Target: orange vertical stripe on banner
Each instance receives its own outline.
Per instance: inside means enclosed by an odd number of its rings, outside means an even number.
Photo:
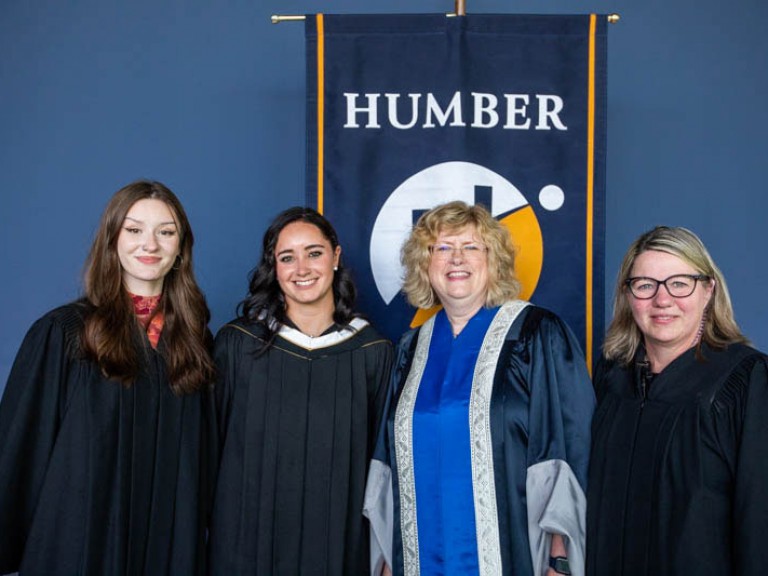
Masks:
[[[595,48],[597,15],[591,14],[590,19],[589,54],[588,103],[587,166],[587,204],[586,227],[586,359],[588,369],[591,376],[593,361],[593,260],[594,193],[594,143],[595,121]]]
[[[317,32],[317,93],[318,97],[317,122],[318,153],[317,164],[317,202],[318,212],[322,214],[324,210],[324,99],[324,25],[323,14],[316,14]]]

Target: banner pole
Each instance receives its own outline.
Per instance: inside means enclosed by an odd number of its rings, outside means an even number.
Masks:
[[[276,14],[271,16],[271,23],[276,24],[283,22],[305,21],[306,17],[305,15],[278,15]],[[448,14],[448,16],[466,16],[466,11],[465,0],[456,0],[456,14]],[[615,13],[607,15],[607,21],[612,24],[619,22],[620,18],[620,14]]]

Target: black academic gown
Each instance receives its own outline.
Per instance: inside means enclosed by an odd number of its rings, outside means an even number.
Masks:
[[[697,359],[694,348],[684,353],[644,385],[642,364],[626,367],[603,361],[594,375],[599,402],[593,423],[593,444],[588,493],[588,574],[592,576],[748,576],[764,573],[768,564],[768,447],[768,373],[764,355],[744,345],[733,345],[721,351],[702,345],[702,359]]]
[[[137,331],[137,342],[145,354],[141,373],[130,388],[103,377],[97,365],[78,356],[84,305],[79,303],[58,308],[37,321],[28,332],[15,361],[0,406],[0,573],[19,571],[22,576],[74,576],[186,575],[199,573],[204,564],[204,467],[203,438],[205,428],[204,399],[200,394],[177,396],[170,391],[161,354],[151,348],[145,336]]]
[[[247,323],[239,320],[222,327],[216,338],[216,360],[220,375],[216,390],[222,460],[216,490],[210,541],[210,574],[225,576],[363,575],[368,563],[368,530],[362,512],[367,469],[384,400],[393,346],[368,325],[359,324],[356,332],[337,328],[315,339],[285,326],[270,349],[258,358],[255,353],[263,346],[264,328],[260,323]]]

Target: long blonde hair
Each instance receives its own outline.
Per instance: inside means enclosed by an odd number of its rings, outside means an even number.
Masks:
[[[614,313],[603,344],[603,354],[608,359],[618,361],[625,365],[631,363],[642,340],[643,336],[633,317],[629,300],[630,296],[626,284],[638,255],[653,250],[667,253],[679,258],[691,266],[700,274],[709,277],[713,283],[713,294],[705,312],[704,327],[700,341],[716,348],[722,348],[730,344],[747,342],[747,338],[743,335],[735,320],[731,302],[725,279],[700,239],[688,229],[679,227],[658,226],[640,236],[629,248],[622,262],[617,279],[614,296]]]

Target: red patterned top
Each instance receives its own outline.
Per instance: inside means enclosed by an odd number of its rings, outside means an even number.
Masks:
[[[142,325],[146,330],[147,336],[153,348],[157,347],[164,322],[164,316],[162,312],[157,310],[159,305],[161,295],[153,296],[142,296],[129,293],[133,302],[136,315]]]

